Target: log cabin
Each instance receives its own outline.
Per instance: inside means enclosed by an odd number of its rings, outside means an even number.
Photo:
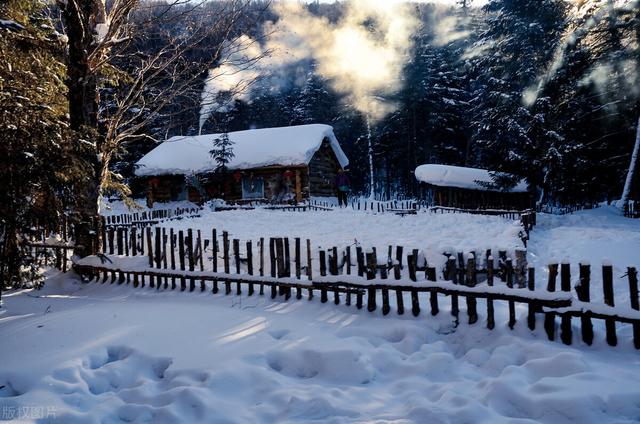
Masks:
[[[163,142],[137,162],[135,172],[137,178],[143,179],[151,202],[185,200],[196,202],[217,198],[234,203],[261,201],[272,203],[297,203],[312,196],[325,197],[334,195],[334,180],[338,169],[346,167],[349,162],[334,134],[331,126],[319,124],[246,130],[228,133],[233,155],[224,172],[220,171],[210,152],[213,148],[213,142],[222,134],[210,134],[194,136],[175,136]]]
[[[425,164],[416,168],[415,176],[419,183],[422,197],[427,200],[435,206],[472,210],[525,210],[533,207],[532,198],[524,180],[520,180],[515,186],[509,189],[501,189],[495,185],[490,171],[482,169],[436,164]]]

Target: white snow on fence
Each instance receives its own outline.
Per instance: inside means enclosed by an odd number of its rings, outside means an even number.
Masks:
[[[437,186],[448,187],[454,187],[474,190],[495,191],[504,191],[499,188],[483,185],[483,183],[490,184],[494,183],[490,171],[482,169],[436,164],[427,164],[416,167],[415,176],[418,181]],[[524,180],[521,180],[516,186],[507,191],[511,192],[527,192],[527,186]]]
[[[331,126],[320,124],[248,130],[228,133],[230,140],[234,143],[232,147],[234,157],[228,165],[228,169],[247,169],[278,165],[283,166],[306,165],[321,146],[323,140],[327,138],[341,166],[346,167],[349,162],[334,134]],[[135,173],[139,176],[203,173],[213,171],[217,166],[210,153],[215,139],[222,134],[207,134],[196,136],[176,136],[165,141],[138,161]]]

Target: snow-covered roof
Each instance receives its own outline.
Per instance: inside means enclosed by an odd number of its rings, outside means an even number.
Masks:
[[[436,164],[426,164],[417,167],[415,171],[416,180],[437,186],[450,187],[455,187],[474,190],[495,191],[504,191],[496,187],[487,187],[481,183],[493,184],[494,180],[491,178],[490,171],[482,169]],[[523,179],[508,192],[527,192],[527,185]]]
[[[234,155],[227,167],[231,169],[247,169],[278,165],[283,166],[306,165],[321,146],[323,139],[328,139],[340,165],[345,168],[349,162],[334,134],[331,126],[319,124],[247,130],[228,133],[229,139],[233,142],[232,149]],[[222,134],[207,134],[196,136],[175,136],[163,142],[136,163],[136,175],[141,176],[204,173],[214,170],[217,166],[209,151],[213,149],[213,141]]]

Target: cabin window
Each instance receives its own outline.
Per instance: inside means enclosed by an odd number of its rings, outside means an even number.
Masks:
[[[252,175],[243,176],[242,181],[242,199],[260,199],[264,198],[264,181],[262,177],[256,177]]]

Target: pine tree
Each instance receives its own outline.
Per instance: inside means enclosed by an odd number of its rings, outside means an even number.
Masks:
[[[215,171],[221,173],[227,172],[227,166],[234,157],[233,148],[233,142],[231,141],[227,132],[224,132],[218,137],[214,139],[213,143],[213,147],[210,153],[217,165]]]
[[[64,53],[64,38],[56,32],[45,10],[45,4],[35,0],[12,0],[0,4],[0,14],[3,18],[0,28],[0,134],[0,156],[4,162],[0,169],[0,287],[19,286],[26,281],[26,273],[31,267],[29,252],[23,242],[31,236],[31,226],[40,225],[55,228],[71,199],[69,188],[87,175],[83,162],[77,158],[77,150],[68,143],[71,134],[68,129],[65,78],[65,68],[62,60]]]
[[[535,82],[538,74],[549,63],[565,24],[566,6],[564,0],[491,0],[485,7],[485,23],[480,29],[479,39],[472,48],[479,52],[468,60],[470,66],[476,70],[472,87],[473,96],[470,103],[472,107],[473,149],[476,165],[514,174],[519,178],[525,177],[533,191],[540,186],[548,190],[549,176],[546,172],[554,166],[549,161],[558,156],[546,154],[551,151],[559,153],[564,139],[551,119],[549,99],[541,95],[533,99],[522,97]]]

